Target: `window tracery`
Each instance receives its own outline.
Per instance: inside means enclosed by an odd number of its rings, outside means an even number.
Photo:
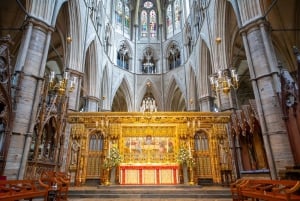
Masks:
[[[170,47],[168,51],[168,55],[167,59],[168,59],[169,70],[175,69],[176,68],[180,66],[181,64],[181,56],[179,47],[174,43],[173,42],[170,46]]]
[[[157,36],[157,13],[155,5],[155,3],[151,1],[144,1],[144,2],[141,9],[140,20],[140,34],[141,38],[156,38]]]
[[[124,41],[120,46],[120,47],[117,53],[117,63],[118,67],[123,68],[121,69],[129,70],[129,50],[126,44],[125,43]]]
[[[116,0],[115,3],[115,20],[116,28],[121,31],[127,34],[131,33],[130,32],[130,26],[131,22],[130,9],[128,5],[128,1],[124,0]]]
[[[169,1],[169,3],[166,8],[167,8],[166,19],[166,26],[167,34],[169,37],[181,31],[181,22],[182,8],[181,1],[179,0],[175,0],[173,1]]]
[[[145,73],[151,74],[156,73],[156,68],[153,55],[153,50],[149,47],[145,49],[143,55],[144,57],[142,63],[142,72]]]

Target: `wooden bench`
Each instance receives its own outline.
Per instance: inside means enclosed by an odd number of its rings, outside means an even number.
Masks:
[[[49,192],[53,191],[51,192],[55,191],[56,195],[55,194],[56,198],[57,201],[62,200],[67,200],[70,183],[70,177],[68,174],[61,172],[50,171],[46,171],[42,173],[39,179],[39,181],[40,185],[46,188]]]
[[[234,182],[230,184],[230,189],[232,196],[232,200],[234,201],[238,201],[240,200],[239,195],[239,194],[238,190],[240,185],[248,181],[245,179],[239,179]]]
[[[279,201],[300,201],[300,181],[290,180],[274,180],[247,179],[237,182],[236,184],[232,184],[232,188],[233,198],[238,201],[251,199],[252,201],[256,200]]]
[[[44,200],[47,200],[48,190],[45,188],[39,185],[39,182],[34,180],[0,180],[0,201],[12,201],[24,199],[31,200],[34,198],[44,198]]]

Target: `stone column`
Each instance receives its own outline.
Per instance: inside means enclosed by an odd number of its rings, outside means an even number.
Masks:
[[[47,26],[45,23],[30,18],[27,22],[26,30],[25,29],[16,64],[16,75],[18,82],[17,91],[15,95],[16,100],[14,104],[14,118],[12,130],[12,135],[7,157],[6,168],[5,166],[4,174],[10,179],[22,179],[24,175],[27,159],[29,147],[31,143],[33,129],[36,119],[37,110],[40,99],[40,95],[44,76],[45,66],[48,54],[48,50],[51,37],[53,31],[52,27]]]
[[[99,106],[102,111],[102,105],[103,104],[99,105],[100,103],[100,99],[96,97],[91,96],[87,96],[86,99],[86,108],[87,112],[98,112],[98,111]]]
[[[277,69],[275,69],[276,63],[275,53],[268,32],[268,25],[265,20],[260,19],[255,21],[254,21],[246,26],[241,31],[247,57],[251,79],[257,105],[265,147],[266,149],[269,167],[271,171],[271,177],[274,179],[278,177],[278,172],[288,166],[293,165],[293,158],[289,141],[287,135],[287,131],[282,118],[283,116],[280,105],[280,101],[277,96],[278,91],[279,93],[278,84],[279,82]]]
[[[210,96],[204,96],[200,98],[199,97],[198,102],[200,110],[200,111],[205,112],[210,112],[212,107],[212,103],[214,98]]]

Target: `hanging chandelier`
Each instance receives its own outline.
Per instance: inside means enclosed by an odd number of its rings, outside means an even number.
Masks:
[[[221,91],[226,94],[228,94],[232,88],[236,90],[239,86],[238,80],[239,82],[238,75],[235,69],[222,69],[217,72],[218,73],[213,74],[210,76],[209,77],[212,90],[216,93]]]

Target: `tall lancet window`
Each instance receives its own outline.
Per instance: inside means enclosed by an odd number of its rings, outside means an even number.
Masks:
[[[169,4],[167,8],[166,23],[168,36],[169,35],[172,33],[173,33],[173,23],[172,10],[172,6]]]
[[[130,23],[131,25],[130,16],[130,10],[127,4],[127,1],[125,0],[115,0],[115,21],[116,29],[122,32],[122,33],[129,34],[130,32]]]
[[[169,3],[167,7],[166,20],[166,29],[168,37],[170,37],[179,32],[180,32],[181,28],[181,23],[182,7],[181,0],[176,0],[172,1],[169,1]]]
[[[146,1],[142,1],[144,2],[141,7],[140,20],[140,37],[143,38],[156,38],[157,36],[157,13],[155,3],[154,5],[153,0],[148,0]]]
[[[122,24],[123,8],[123,4],[121,0],[117,0],[116,9],[115,15],[116,21],[116,28],[122,30]]]
[[[180,0],[175,0],[174,5],[174,12],[175,10],[174,15],[175,15],[174,22],[174,31],[177,32],[175,31],[180,31],[181,27],[181,9]]]
[[[124,28],[124,32],[128,34],[130,33],[130,11],[128,6],[125,6],[125,17]]]
[[[148,21],[147,18],[147,13],[144,9],[141,14],[141,37],[143,38],[147,37],[148,30],[147,21]]]
[[[153,10],[151,10],[150,13],[150,36],[151,38],[155,38],[156,37],[157,29],[157,25],[156,21],[157,17],[156,16],[156,12]]]

